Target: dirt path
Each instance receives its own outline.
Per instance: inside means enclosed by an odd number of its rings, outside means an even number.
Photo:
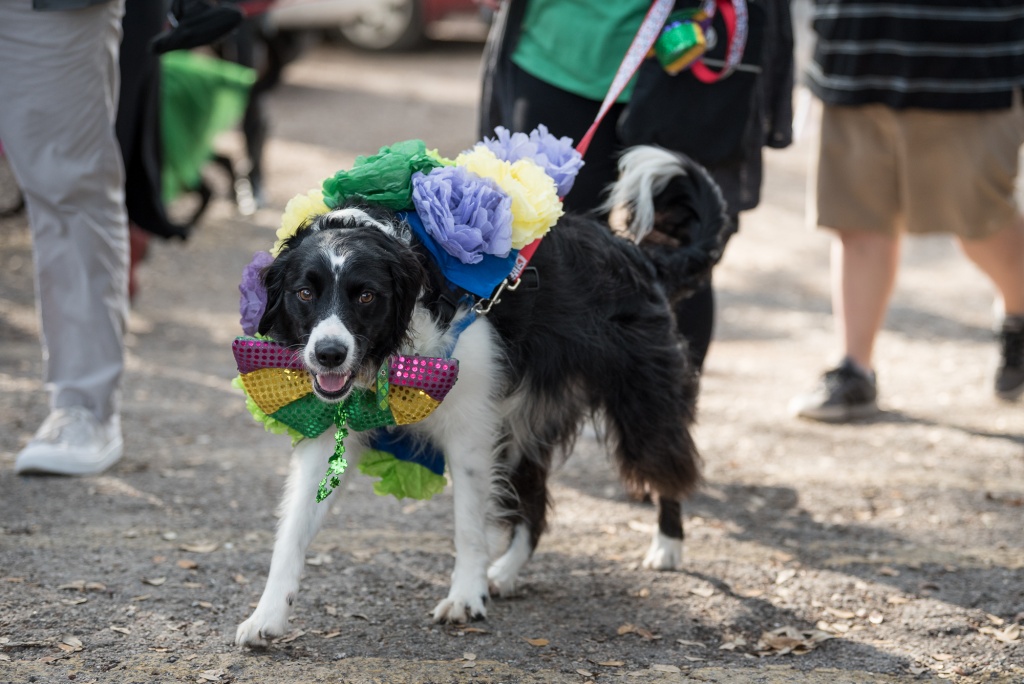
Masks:
[[[794,682],[1024,682],[1024,586],[1024,404],[997,403],[988,390],[995,361],[989,287],[944,239],[915,240],[907,246],[898,291],[879,345],[879,378],[885,413],[877,420],[849,426],[825,426],[787,418],[786,401],[816,380],[831,347],[826,238],[806,227],[804,194],[810,141],[769,156],[765,205],[748,216],[717,272],[720,320],[703,387],[698,438],[706,463],[707,484],[686,507],[686,570],[658,574],[638,568],[655,517],[651,507],[625,499],[598,444],[587,436],[558,477],[552,529],[525,572],[521,596],[493,603],[488,620],[463,629],[431,625],[427,613],[445,593],[452,562],[450,490],[425,504],[376,497],[360,476],[339,499],[311,552],[290,636],[265,653],[237,652],[230,638],[260,593],[269,561],[276,505],[287,461],[287,441],[254,427],[230,381],[234,373],[229,344],[238,331],[237,281],[252,252],[269,247],[283,201],[383,143],[420,136],[450,155],[473,142],[477,49],[450,45],[418,56],[369,59],[336,49],[313,53],[293,68],[270,104],[275,130],[269,158],[271,209],[244,221],[222,200],[187,244],[153,244],[133,314],[125,398],[126,458],[104,477],[70,479],[13,476],[13,456],[46,414],[32,300],[30,250],[23,220],[0,222],[0,682],[564,682],[603,681]]]

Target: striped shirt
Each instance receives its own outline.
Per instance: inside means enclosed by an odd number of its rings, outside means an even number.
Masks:
[[[1011,107],[1013,90],[1024,85],[1024,1],[1012,0],[816,0],[812,24],[818,36],[813,59],[806,72],[811,91],[829,105],[883,104],[896,108],[918,108],[952,110],[985,110]]]

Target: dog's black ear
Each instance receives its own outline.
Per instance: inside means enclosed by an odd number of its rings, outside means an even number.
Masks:
[[[271,264],[263,271],[262,277],[267,293],[267,304],[258,326],[258,334],[267,335],[271,332],[283,306],[285,291],[285,275],[287,271],[287,262],[291,260],[291,255],[293,251],[300,243],[314,232],[314,225],[319,217],[312,217],[305,220],[291,237],[287,238],[281,247],[278,255]]]
[[[268,335],[273,328],[283,305],[285,290],[284,279],[289,254],[285,252],[276,258],[262,273],[262,278],[266,289],[267,297],[266,307],[258,325],[258,332],[262,335]]]
[[[426,282],[426,271],[412,249],[405,248],[400,250],[394,255],[394,259],[389,261],[389,267],[394,285],[395,305],[393,328],[396,332],[395,349],[403,341],[406,335],[414,307]]]

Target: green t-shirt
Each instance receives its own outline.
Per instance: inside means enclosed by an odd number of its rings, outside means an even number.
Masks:
[[[524,17],[519,41],[511,60],[527,73],[549,84],[574,94],[598,101],[603,100],[618,68],[650,6],[650,0],[529,0]],[[618,102],[627,102],[634,86],[632,81],[619,97]]]

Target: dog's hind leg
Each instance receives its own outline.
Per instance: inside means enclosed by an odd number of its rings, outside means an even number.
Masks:
[[[682,519],[682,509],[679,500],[658,495],[657,499],[658,511],[658,526],[653,535],[651,543],[642,563],[643,567],[658,570],[676,570],[682,568],[684,533]]]
[[[658,526],[643,562],[644,567],[662,570],[678,569],[682,566],[683,530],[680,499],[696,486],[699,480],[699,455],[688,429],[693,417],[694,390],[681,349],[651,349],[644,362],[631,367],[631,378],[605,375],[607,393],[605,407],[621,475],[626,483],[641,491],[648,489],[657,501],[659,513]]]
[[[320,527],[325,513],[329,506],[329,502],[316,503],[316,496],[319,482],[324,475],[328,459],[335,447],[334,433],[330,431],[318,438],[301,442],[295,449],[280,511],[280,517],[267,584],[253,614],[236,629],[235,643],[240,646],[265,647],[274,638],[281,636],[287,631],[288,619],[299,588],[299,582],[304,565],[306,551]],[[349,444],[351,456],[357,441],[353,438]],[[354,467],[350,459],[349,473]]]

